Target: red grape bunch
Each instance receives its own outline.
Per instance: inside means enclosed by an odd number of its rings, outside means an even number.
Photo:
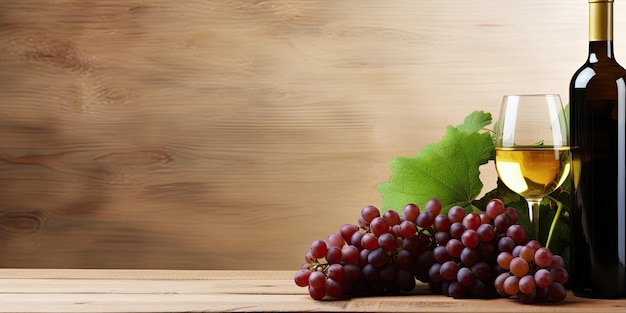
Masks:
[[[434,216],[442,209],[439,201],[433,201],[422,214],[415,204],[409,204],[403,209],[402,216],[393,210],[386,211],[381,217],[379,209],[374,206],[364,206],[356,224],[344,224],[338,232],[330,234],[326,241],[318,240],[313,242],[305,256],[305,262],[293,278],[298,286],[308,287],[310,296],[314,299],[322,299],[327,296],[334,297],[385,294],[394,294],[413,290],[416,285],[415,277],[426,272],[432,263],[432,253],[429,249],[431,238],[429,233],[420,230],[420,225],[431,227]]]
[[[564,261],[562,257],[557,255],[553,255],[549,249],[542,247],[540,243],[534,240],[532,240],[523,245],[515,245],[510,242],[504,243],[497,258],[497,262],[499,266],[507,271],[499,275],[495,280],[494,284],[498,292],[505,297],[516,296],[522,303],[549,302],[558,302],[563,300],[567,294],[564,286],[568,279],[568,274],[564,267]]]
[[[432,291],[456,298],[488,298],[500,296],[516,296],[521,302],[530,303],[537,301],[561,301],[565,296],[564,284],[567,280],[567,273],[563,266],[563,259],[538,243],[527,239],[524,228],[516,223],[519,217],[516,208],[507,207],[498,199],[490,200],[482,213],[467,212],[461,206],[454,206],[445,213],[441,213],[442,205],[438,200],[432,199],[425,204],[423,212],[414,204],[407,204],[400,214],[393,210],[382,213],[374,206],[364,206],[356,224],[344,224],[337,233],[330,234],[327,239],[314,241],[305,255],[305,262],[294,276],[295,283],[302,287],[308,287],[309,295],[314,299],[349,297],[369,295],[394,294],[413,291],[417,280],[428,284]]]
[[[428,270],[431,290],[456,298],[489,298],[495,295],[494,279],[501,271],[496,265],[496,258],[498,254],[498,241],[518,219],[518,212],[513,208],[506,208],[500,200],[494,199],[487,204],[486,209],[481,215],[474,212],[466,213],[462,207],[456,206],[449,209],[448,214],[441,214],[436,217],[434,226],[436,245],[433,249],[435,262]]]

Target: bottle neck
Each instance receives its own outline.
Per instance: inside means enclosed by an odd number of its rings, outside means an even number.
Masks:
[[[602,60],[614,60],[613,47],[613,41],[612,40],[608,41],[589,41],[589,63],[596,63]]]
[[[590,62],[595,63],[594,60],[613,59],[613,0],[589,0],[589,48]]]

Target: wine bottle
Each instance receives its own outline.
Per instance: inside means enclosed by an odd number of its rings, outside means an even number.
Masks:
[[[626,70],[615,61],[613,46],[613,0],[589,0],[589,52],[587,62],[573,74],[570,84],[570,117],[571,143],[573,159],[573,178],[574,186],[571,211],[571,237],[570,282],[573,293],[577,296],[593,298],[618,298],[626,295],[626,127]]]

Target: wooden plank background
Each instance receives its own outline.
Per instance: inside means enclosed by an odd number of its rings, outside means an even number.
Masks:
[[[0,267],[224,269],[297,269],[310,242],[337,230],[343,223],[355,221],[362,205],[381,203],[376,185],[389,179],[388,163],[396,156],[410,156],[443,135],[446,125],[460,123],[473,109],[497,113],[502,94],[556,92],[567,102],[567,85],[572,74],[584,61],[587,48],[587,2],[583,0],[474,0],[425,1],[295,0],[185,0],[122,1],[118,0],[2,0],[0,10]],[[626,2],[616,1],[615,47],[618,55],[626,55]],[[483,167],[487,189],[495,178],[491,165]]]

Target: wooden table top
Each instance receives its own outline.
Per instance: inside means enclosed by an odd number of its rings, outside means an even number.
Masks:
[[[268,312],[300,312],[307,311],[330,312],[563,312],[571,313],[582,312],[626,312],[626,299],[614,300],[598,300],[579,298],[569,294],[563,302],[556,304],[525,305],[511,299],[475,300],[458,300],[443,296],[430,294],[425,285],[419,285],[414,295],[359,298],[347,300],[313,301],[308,295],[306,289],[295,286],[292,279],[294,271],[182,271],[160,270],[75,270],[43,269],[0,269],[0,312]]]

